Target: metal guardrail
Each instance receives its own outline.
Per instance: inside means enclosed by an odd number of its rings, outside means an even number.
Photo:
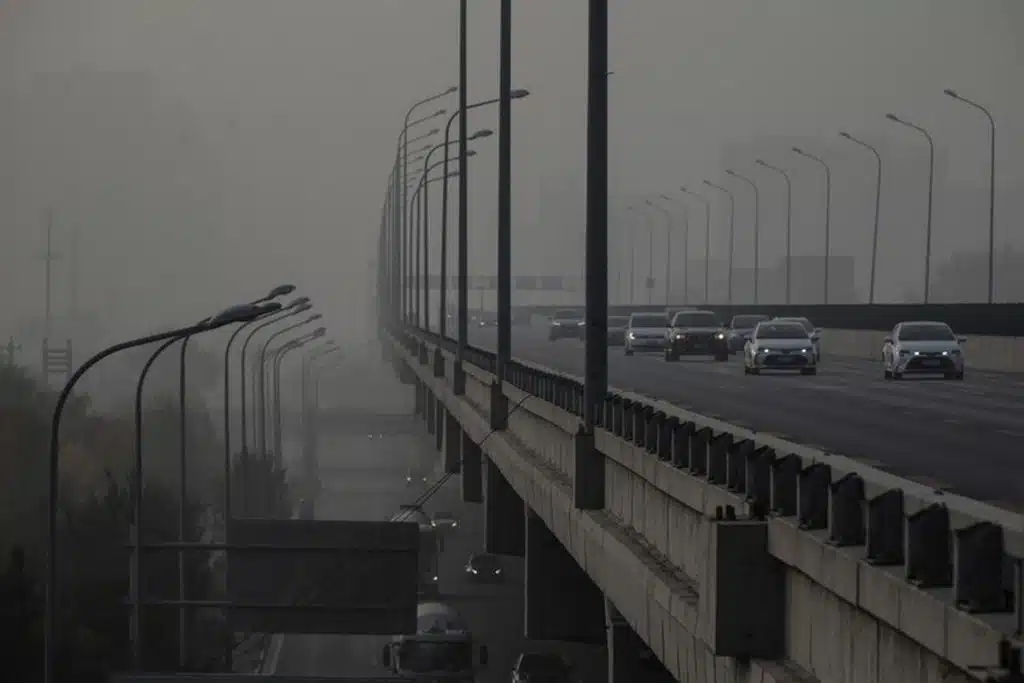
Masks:
[[[802,530],[825,532],[831,545],[864,548],[867,563],[878,566],[904,567],[906,580],[921,588],[952,588],[952,600],[957,608],[976,615],[1007,615],[999,629],[1009,639],[1022,637],[1024,623],[1024,516],[894,476],[842,455],[803,446],[688,411],[654,398],[614,389],[606,394],[597,426],[645,450],[648,455],[744,498],[753,517],[774,516],[795,518]],[[583,379],[520,360],[513,360],[505,375],[510,384],[582,419],[584,402]],[[394,336],[423,360],[430,344],[454,353],[455,343],[425,331],[405,329]],[[496,354],[474,347],[466,350],[465,361],[493,374]],[[1019,669],[1019,649],[1008,647],[1009,667]]]

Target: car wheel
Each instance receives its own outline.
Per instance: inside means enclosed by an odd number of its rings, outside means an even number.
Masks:
[[[666,362],[675,362],[678,360],[678,356],[666,349],[664,353],[664,358]]]
[[[725,351],[717,351],[713,359],[717,362],[727,362],[729,359],[729,353]]]
[[[888,380],[892,380],[893,379],[893,375],[891,371],[887,368],[885,369],[884,370],[884,379]]]
[[[627,348],[624,351],[624,355],[629,356],[635,355],[634,354],[633,349]]]
[[[749,374],[754,375],[759,375],[760,373],[760,368],[755,367],[751,367],[749,370]]]
[[[892,374],[892,379],[897,381],[902,379],[904,374],[894,371],[890,374]]]
[[[801,370],[801,374],[804,375],[816,375],[817,373],[817,369],[812,367],[813,368],[802,368]]]
[[[746,375],[750,375],[751,373],[751,369],[749,366],[745,365],[744,366],[744,374]]]
[[[959,371],[956,375],[955,379],[958,380],[964,380],[964,371]]]

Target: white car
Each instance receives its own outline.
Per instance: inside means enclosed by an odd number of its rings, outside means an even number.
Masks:
[[[815,353],[816,361],[820,363],[821,359],[821,330],[815,327],[813,323],[806,317],[781,317],[774,320],[789,322],[794,322],[802,325],[807,332],[811,340]]]
[[[966,339],[955,335],[947,323],[927,321],[910,321],[897,324],[891,334],[884,339],[882,353],[885,379],[899,380],[906,374],[941,374],[947,379],[964,380],[964,361],[963,346]]]
[[[804,326],[796,322],[787,322],[776,320],[759,322],[744,345],[744,373],[750,375],[758,375],[763,370],[796,370],[805,375],[814,375],[817,371],[817,357],[810,336]]]
[[[669,327],[669,320],[666,315],[659,313],[633,313],[630,317],[626,329],[626,335],[624,352],[625,356],[632,356],[637,351],[662,351],[666,346]]]
[[[443,512],[439,511],[434,514],[431,523],[431,527],[451,530],[458,527],[458,521],[451,512]]]

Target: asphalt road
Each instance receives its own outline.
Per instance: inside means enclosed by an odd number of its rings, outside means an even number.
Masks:
[[[464,566],[470,554],[483,549],[483,506],[461,503],[458,478],[452,478],[423,506],[429,512],[451,512],[459,521],[459,528],[446,539],[440,570],[440,582],[444,600],[456,607],[489,650],[490,664],[478,679],[483,683],[508,682],[515,658],[520,652],[533,650],[558,651],[575,663],[580,683],[595,683],[607,680],[605,648],[558,643],[526,643],[523,638],[523,561],[505,558],[506,584],[494,586],[474,586],[465,580]],[[324,491],[317,505],[317,517],[323,519],[381,520],[389,518],[404,503],[414,502],[424,487],[408,487],[405,480],[408,469],[418,463],[440,463],[439,459],[424,431],[420,435],[386,434],[352,434],[348,428],[345,435],[321,436],[320,457]],[[379,663],[380,649],[388,639],[375,636],[285,636],[277,662],[277,675],[387,676]],[[357,368],[358,376],[338,374],[337,381],[349,386],[361,386],[362,392],[353,392],[352,410],[364,415],[372,409],[385,414],[412,413],[412,389],[400,385],[378,364]],[[332,410],[344,410],[345,406],[334,405]]]
[[[744,376],[741,357],[735,355],[729,363],[718,363],[703,357],[684,358],[676,364],[665,363],[660,354],[624,356],[620,348],[609,351],[609,380],[613,386],[663,399],[690,410],[810,446],[852,457],[901,476],[1017,511],[1024,510],[1024,378],[971,370],[968,360],[967,378],[963,382],[910,378],[896,383],[883,380],[880,362],[825,357],[816,376],[785,374]],[[584,361],[583,342],[572,340],[547,341],[544,328],[516,328],[512,341],[512,355],[582,377]],[[471,344],[494,349],[494,330],[473,330]]]

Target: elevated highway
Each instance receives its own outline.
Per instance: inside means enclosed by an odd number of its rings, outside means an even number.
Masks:
[[[690,363],[668,366],[655,358],[612,358],[611,392],[593,441],[580,433],[582,344],[551,344],[525,329],[513,338],[514,361],[506,383],[498,386],[486,352],[472,352],[463,394],[454,394],[451,345],[420,333],[385,338],[401,378],[416,388],[417,411],[436,435],[445,469],[461,472],[463,497],[484,503],[489,551],[526,557],[526,636],[578,640],[608,638],[610,680],[630,680],[615,662],[628,659],[630,637],[644,641],[677,680],[698,683],[885,681],[913,682],[1020,681],[1021,586],[1024,522],[1019,515],[960,496],[925,475],[936,468],[960,482],[957,489],[984,491],[991,498],[1020,499],[1012,471],[993,472],[1012,461],[1011,445],[1019,440],[1010,415],[1017,405],[1015,380],[975,373],[965,384],[920,383],[892,390],[877,379],[886,407],[873,410],[875,374],[864,363],[835,361],[835,371],[810,378],[745,378],[738,366]],[[952,408],[957,399],[930,393],[958,390],[973,397]],[[918,471],[917,481],[892,475],[901,468]],[[892,438],[899,442],[880,457],[875,451]],[[933,437],[922,426],[946,430]],[[965,423],[969,438],[955,436]]]

